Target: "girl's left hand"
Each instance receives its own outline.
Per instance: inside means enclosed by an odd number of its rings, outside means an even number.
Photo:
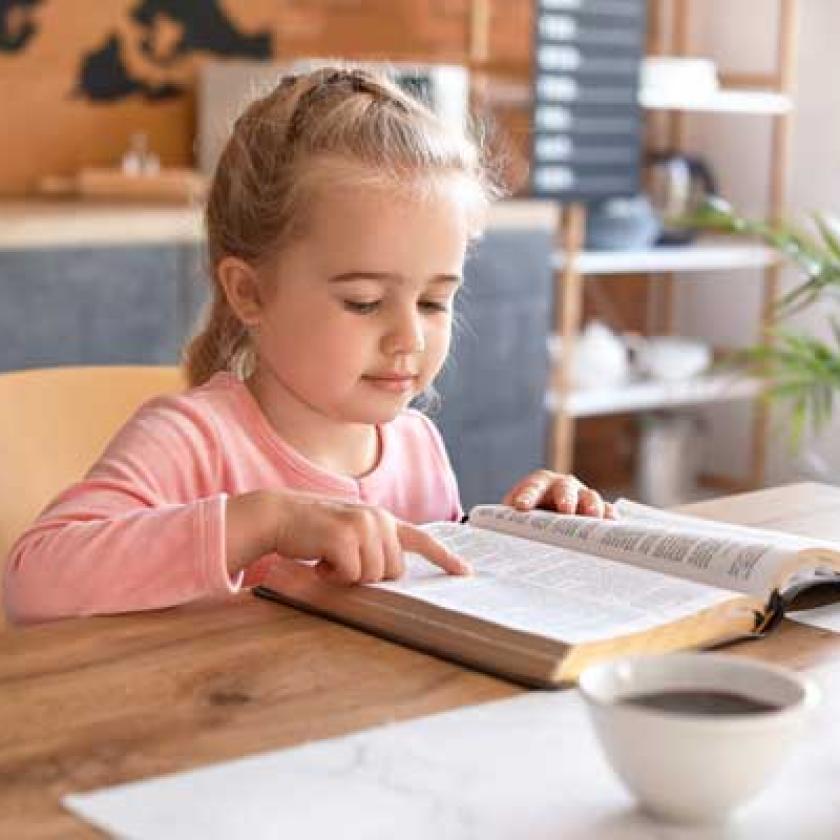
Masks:
[[[505,496],[502,503],[513,507],[521,511],[527,511],[539,508],[554,510],[560,513],[574,514],[613,519],[617,518],[613,505],[604,501],[598,492],[587,487],[575,477],[541,469],[529,474],[519,481]]]

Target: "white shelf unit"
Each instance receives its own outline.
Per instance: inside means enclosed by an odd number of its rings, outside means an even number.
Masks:
[[[732,374],[709,374],[678,381],[639,380],[619,387],[575,389],[562,396],[552,392],[547,395],[547,408],[551,411],[561,411],[575,418],[583,418],[667,408],[673,408],[739,399],[754,398],[761,393],[762,383],[754,378]]]
[[[575,255],[575,270],[584,275],[610,275],[634,273],[681,272],[746,269],[755,268],[761,269],[775,264],[778,258],[772,250],[764,246],[741,243],[723,238],[708,237],[690,244],[677,246],[660,246],[642,249],[607,251],[582,250]],[[562,250],[554,254],[553,267],[555,271],[563,271],[567,266],[567,256]]]
[[[580,277],[638,274],[707,272],[748,269],[765,269],[778,265],[778,255],[771,249],[764,246],[738,242],[724,237],[704,237],[690,244],[675,246],[659,246],[642,249],[609,251],[579,250],[573,253],[573,264],[569,264],[567,253],[561,250],[555,251],[552,264],[555,271]],[[731,374],[707,374],[680,381],[638,380],[615,388],[551,389],[547,395],[546,404],[549,411],[574,420],[583,418],[755,398],[761,393],[761,384],[757,379]],[[550,338],[550,344],[559,350],[563,346],[564,336],[557,334]],[[561,351],[554,354],[555,359],[563,357]]]
[[[686,112],[701,112],[770,115],[786,114],[792,110],[791,96],[773,91],[755,90],[730,90],[720,89],[706,95],[688,98],[670,93],[643,89],[639,93],[639,102],[642,107],[649,110],[672,110]]]
[[[761,246],[717,239],[703,239],[691,245],[627,251],[588,251],[584,249],[586,211],[581,205],[567,205],[554,258],[558,306],[553,342],[561,347],[559,362],[554,362],[554,379],[546,401],[554,416],[551,461],[554,468],[565,473],[573,469],[574,421],[580,418],[740,399],[753,399],[761,393],[760,383],[748,379],[707,375],[679,383],[640,381],[621,388],[583,391],[573,388],[571,374],[575,340],[581,326],[584,278],[592,275],[657,274],[760,268],[764,276],[762,324],[764,332],[773,324],[770,303],[776,296],[779,285],[780,261],[771,250]],[[758,84],[768,89],[723,88],[705,96],[692,98],[643,90],[639,94],[640,106],[649,111],[665,111],[670,121],[670,146],[678,150],[682,146],[683,115],[695,112],[741,115],[766,115],[773,121],[771,181],[767,214],[777,218],[784,209],[791,126],[792,96],[799,0],[780,0],[775,73]],[[760,484],[766,458],[767,410],[759,408],[754,432],[752,476],[743,486]],[[688,0],[678,0],[673,25],[673,47],[677,54],[687,54]]]

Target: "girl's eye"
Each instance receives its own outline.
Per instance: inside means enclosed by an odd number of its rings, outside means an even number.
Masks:
[[[436,312],[449,312],[449,303],[444,301],[424,300],[419,301],[419,306],[423,309]]]
[[[378,300],[370,301],[364,301],[344,300],[343,304],[346,309],[352,312],[363,314],[372,313],[378,306],[382,302]]]

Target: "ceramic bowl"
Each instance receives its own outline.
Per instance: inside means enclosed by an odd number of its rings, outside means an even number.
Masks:
[[[819,696],[815,684],[790,670],[734,656],[703,653],[684,653],[620,658],[589,667],[578,680],[596,732],[612,768],[645,809],[660,818],[681,823],[712,823],[724,821],[735,809],[760,791],[783,761]],[[679,690],[720,691],[734,693],[778,706],[778,710],[739,714],[708,715],[658,710],[625,702],[630,697],[653,692]]]
[[[710,347],[702,342],[678,337],[666,336],[658,336],[644,339],[634,348],[636,353],[636,365],[641,373],[655,379],[667,381],[678,381],[688,379],[701,373],[708,367],[712,359]]]

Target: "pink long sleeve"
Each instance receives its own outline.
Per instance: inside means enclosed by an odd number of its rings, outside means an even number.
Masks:
[[[227,575],[224,559],[225,493],[208,492],[215,470],[202,448],[200,427],[189,422],[189,415],[154,403],[139,413],[119,434],[85,480],[62,493],[13,547],[6,568],[5,598],[8,616],[14,621],[33,621],[69,615],[86,615],[164,607],[235,589]]]
[[[244,385],[229,374],[218,374],[206,385],[175,397],[163,397],[142,408],[122,429],[84,480],[63,492],[14,545],[6,564],[4,595],[7,614],[13,622],[30,622],[67,616],[100,614],[166,607],[202,598],[223,596],[259,582],[275,555],[252,564],[245,579],[230,580],[225,563],[225,507],[227,497],[255,490],[288,487],[381,505],[401,518],[416,522],[458,518],[460,511],[455,480],[437,431],[423,416],[410,410],[380,429],[382,453],[377,469],[359,479],[332,474],[307,461],[274,433]]]

